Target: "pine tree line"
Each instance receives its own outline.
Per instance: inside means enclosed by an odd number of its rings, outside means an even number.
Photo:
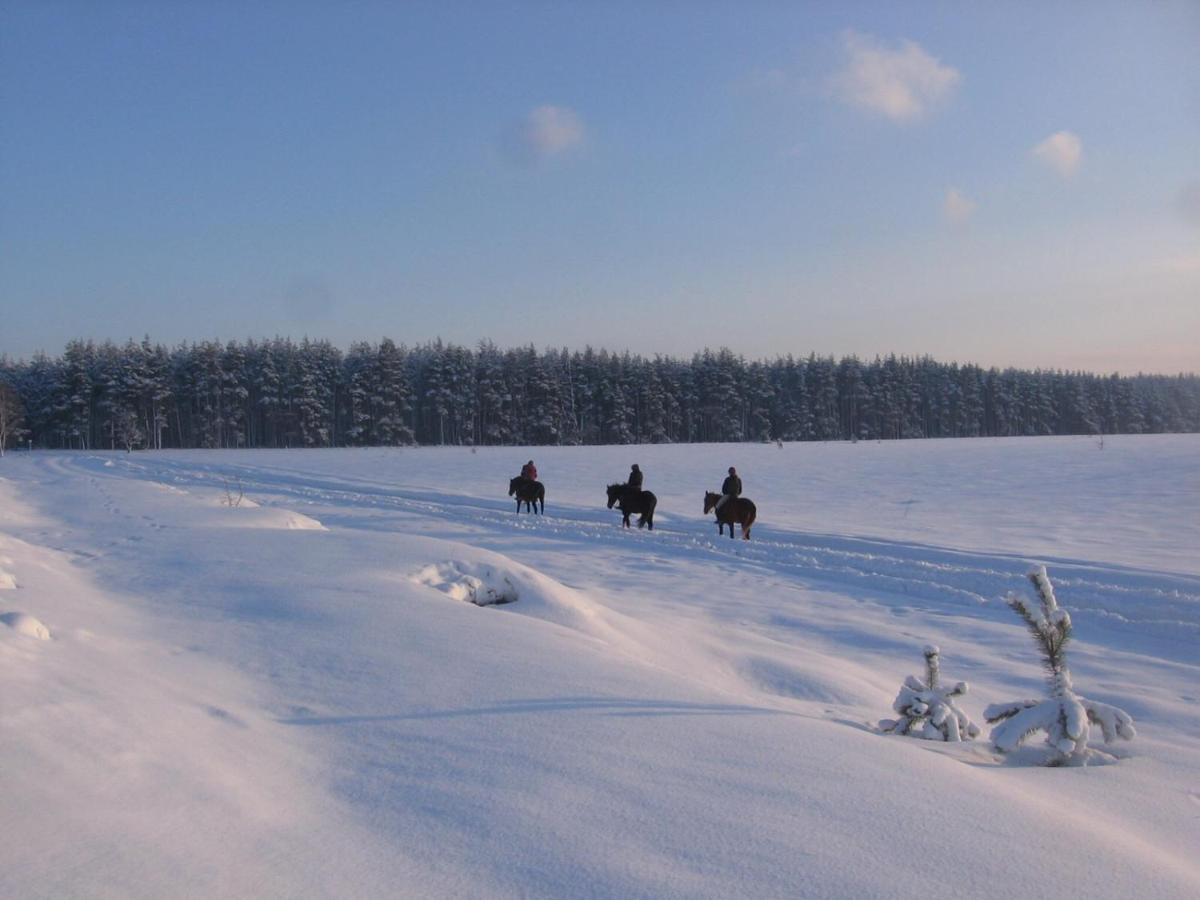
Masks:
[[[10,423],[18,416],[23,439],[43,448],[195,448],[369,446],[414,444],[518,445],[869,439],[1200,431],[1200,378],[1194,375],[1101,376],[1080,372],[1004,369],[940,363],[928,358],[785,357],[750,362],[726,349],[697,353],[689,360],[584,350],[500,349],[485,340],[474,349],[439,341],[410,348],[390,341],[353,343],[346,353],[322,339],[184,343],[170,349],[146,340],[120,345],[73,340],[56,359],[40,353],[27,362],[0,358],[0,384]]]

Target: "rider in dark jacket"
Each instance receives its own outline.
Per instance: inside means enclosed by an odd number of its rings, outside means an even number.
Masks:
[[[742,489],[742,483],[740,478],[737,474],[735,467],[730,466],[728,470],[728,475],[725,479],[722,485],[722,496],[714,508],[717,510],[730,499],[740,496]]]
[[[638,491],[642,491],[643,487],[643,474],[638,465],[633,463],[627,482],[627,490],[631,492]]]

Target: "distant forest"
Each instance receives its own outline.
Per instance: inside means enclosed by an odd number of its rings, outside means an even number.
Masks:
[[[755,441],[809,441],[991,436],[1142,433],[1200,431],[1200,379],[1195,375],[1104,376],[1079,372],[989,368],[901,356],[865,360],[816,356],[750,361],[725,349],[697,353],[689,360],[592,350],[499,349],[489,341],[472,348],[437,342],[414,346],[359,342],[344,352],[325,340],[184,343],[171,349],[147,340],[119,344],[72,340],[59,358],[39,354],[27,362],[0,358],[0,408],[9,443],[45,448],[200,448],[428,445],[551,445]]]

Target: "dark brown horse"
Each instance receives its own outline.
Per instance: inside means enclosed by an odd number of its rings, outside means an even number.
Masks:
[[[645,526],[653,531],[653,517],[657,502],[656,495],[649,491],[637,490],[630,490],[627,484],[611,484],[606,487],[608,499],[607,505],[609,509],[618,504],[623,517],[623,527],[630,527],[630,515],[634,513],[640,514],[638,525],[639,529]]]
[[[749,541],[751,528],[756,519],[756,506],[752,501],[746,498],[738,497],[729,499],[717,512],[717,520],[719,534],[723,534],[724,525],[729,525],[731,539],[734,539],[734,524],[740,524],[742,528],[742,538]],[[705,514],[713,511],[722,495],[718,493],[706,492],[704,500],[704,510]]]
[[[515,493],[518,514],[524,501],[528,512],[544,514],[544,503],[545,489],[541,482],[518,476],[510,480],[509,497],[513,497]]]

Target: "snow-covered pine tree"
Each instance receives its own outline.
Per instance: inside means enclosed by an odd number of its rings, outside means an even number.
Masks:
[[[1065,647],[1072,634],[1071,620],[1066,610],[1058,606],[1045,566],[1035,566],[1027,575],[1037,595],[1036,601],[1015,592],[1007,596],[1008,605],[1022,618],[1033,635],[1045,667],[1050,695],[1049,699],[993,704],[985,708],[985,720],[995,725],[989,737],[999,751],[1008,752],[1014,750],[1036,731],[1045,731],[1047,745],[1054,751],[1047,765],[1087,764],[1089,752],[1090,725],[1099,724],[1106,744],[1119,737],[1130,741],[1136,734],[1131,717],[1116,707],[1086,699],[1075,693],[1065,656]]]
[[[18,392],[9,381],[10,375],[0,370],[0,457],[4,456],[6,446],[11,442],[16,440],[23,432],[24,411]]]
[[[912,736],[930,740],[953,742],[971,739],[979,735],[979,729],[956,704],[956,699],[968,692],[967,682],[959,682],[949,688],[942,686],[940,679],[940,652],[938,646],[926,645],[923,650],[925,661],[925,676],[923,680],[910,675],[906,678],[892,707],[901,716],[897,719],[884,719],[879,722],[880,729],[886,732]]]

